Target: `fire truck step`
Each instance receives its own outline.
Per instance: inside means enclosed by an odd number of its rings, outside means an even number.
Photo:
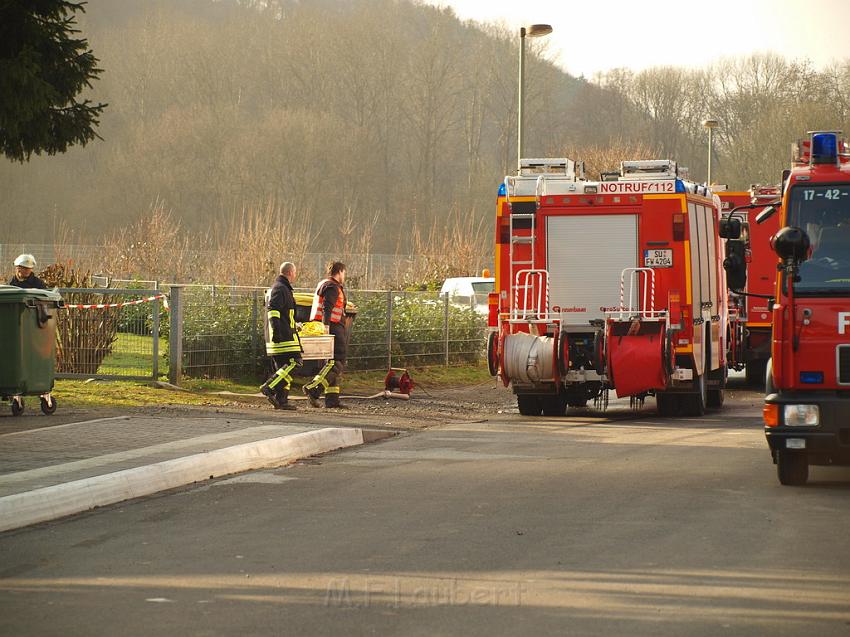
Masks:
[[[532,243],[533,241],[533,237],[527,236],[529,237],[524,236],[520,237],[521,236],[512,236],[511,239],[512,243]]]

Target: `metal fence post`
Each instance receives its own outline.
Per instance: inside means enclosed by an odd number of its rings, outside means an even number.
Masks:
[[[392,367],[392,316],[393,294],[391,290],[387,290],[387,296],[386,300],[387,306],[386,315],[387,331],[386,329],[387,347],[387,365],[388,369]]]
[[[449,366],[449,294],[443,295],[444,301],[444,330],[445,352],[445,366]]]
[[[153,358],[152,363],[152,378],[156,381],[159,377],[159,343],[160,321],[160,301],[158,298],[151,303],[152,313],[152,338],[153,336],[152,351]],[[159,285],[157,281],[154,287],[155,290],[159,291]]]
[[[259,358],[259,345],[258,322],[258,295],[256,289],[252,293],[252,303],[251,320],[252,326],[251,330],[252,348],[255,357]]]
[[[181,379],[182,373],[183,335],[183,301],[182,294],[183,288],[179,285],[172,285],[170,289],[170,302],[171,306],[169,340],[169,382],[175,385],[179,385]]]

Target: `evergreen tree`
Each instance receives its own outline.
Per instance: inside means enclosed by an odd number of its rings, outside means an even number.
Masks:
[[[77,35],[75,12],[84,10],[84,3],[64,0],[0,0],[0,148],[8,158],[22,162],[29,159],[32,153],[40,154],[44,152],[51,155],[65,151],[73,144],[85,144],[98,136],[95,130],[99,117],[106,105],[78,99],[78,95],[103,71],[97,67],[98,62],[85,39]]]

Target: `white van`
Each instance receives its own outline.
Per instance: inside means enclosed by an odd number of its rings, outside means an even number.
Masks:
[[[478,314],[488,315],[488,294],[495,290],[495,279],[491,277],[456,277],[445,280],[440,291],[440,296],[448,296],[451,304],[461,307],[473,307]]]

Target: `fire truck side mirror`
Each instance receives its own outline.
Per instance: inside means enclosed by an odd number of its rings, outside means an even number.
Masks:
[[[741,237],[742,229],[742,224],[740,219],[726,216],[719,221],[719,236],[724,239],[738,239]]]
[[[778,231],[771,240],[771,245],[779,258],[788,263],[793,263],[798,264],[807,260],[809,256],[810,240],[805,231],[798,227],[786,226]]]
[[[771,205],[764,208],[756,217],[756,223],[761,224],[771,217],[777,210],[776,206]]]
[[[747,280],[747,267],[745,255],[746,250],[746,246],[744,242],[739,240],[731,239],[726,242],[726,256],[723,262],[723,266],[727,276],[727,287],[734,291],[739,291],[745,288]]]

